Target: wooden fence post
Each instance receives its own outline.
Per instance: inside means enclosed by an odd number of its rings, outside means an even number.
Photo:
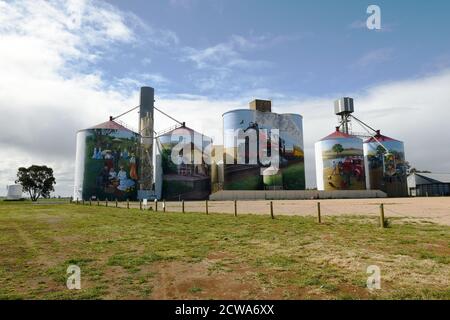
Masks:
[[[142,209],[142,200],[139,200],[139,207],[141,211]]]
[[[320,202],[318,202],[317,205],[317,221],[320,225],[321,221],[321,211]]]
[[[273,203],[274,202],[270,201],[270,211],[271,219],[274,219],[273,207]]]
[[[158,212],[158,201],[159,200],[155,199],[155,212]]]
[[[380,219],[379,224],[380,222],[380,227],[383,228],[385,227],[384,210],[384,204],[380,204]]]
[[[118,208],[118,201],[116,197],[115,203],[115,207]]]
[[[237,217],[237,200],[234,200],[234,216]]]
[[[208,205],[208,200],[205,200],[205,207],[206,213],[208,216],[209,212]]]
[[[106,198],[105,202],[105,206],[108,207],[108,198]]]
[[[163,212],[166,212],[166,202],[167,201],[163,200]]]
[[[127,209],[129,209],[130,208],[129,203],[129,199],[127,199]]]
[[[182,213],[185,213],[185,204],[183,199],[182,202]]]

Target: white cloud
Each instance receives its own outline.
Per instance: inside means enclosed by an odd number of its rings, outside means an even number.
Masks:
[[[136,19],[128,19],[129,15],[101,2],[80,1],[62,2],[31,1],[26,2],[0,2],[0,124],[0,186],[14,181],[17,167],[38,164],[48,164],[54,168],[58,184],[57,193],[70,195],[72,182],[76,130],[107,120],[108,114],[116,115],[138,104],[138,87],[145,79],[162,84],[169,82],[163,75],[155,73],[141,75],[129,74],[113,86],[104,81],[101,71],[96,69],[95,62],[107,56],[109,48],[119,43],[136,41],[136,34],[130,25],[135,24],[140,27],[144,23]],[[198,82],[205,88],[226,85],[237,94],[236,98],[219,100],[185,93],[158,96],[156,105],[193,128],[212,136],[220,143],[222,137],[222,113],[235,108],[246,108],[248,102],[254,98],[273,98],[273,111],[299,113],[304,116],[304,132],[308,186],[314,185],[313,143],[332,131],[336,120],[333,114],[333,99],[340,97],[337,93],[326,97],[292,98],[264,89],[264,84],[242,72],[238,82],[230,82],[228,70],[241,67],[248,59],[244,54],[263,44],[263,39],[231,37],[230,43],[220,44],[201,50],[191,49],[191,59],[197,66],[199,71],[218,71]],[[450,172],[450,150],[447,146],[450,139],[450,132],[447,128],[450,100],[450,69],[437,74],[375,86],[364,91],[353,93],[357,116],[390,136],[405,141],[407,158],[416,168],[446,172]],[[179,41],[174,32],[147,27],[144,37],[150,34],[161,36],[156,40],[152,39],[151,44],[165,46]],[[174,124],[163,116],[157,114],[156,129],[161,130]],[[134,113],[124,118],[133,125],[138,122]],[[86,65],[91,71],[86,74]],[[369,57],[365,61],[376,61]]]
[[[264,68],[273,68],[272,63],[266,60],[252,59],[246,56],[248,52],[254,50],[262,45],[263,37],[258,37],[246,38],[241,36],[233,35],[228,41],[201,49],[189,47],[183,48],[184,54],[180,61],[188,61],[193,62],[197,70],[188,75],[188,76],[200,91],[204,92],[208,91],[219,90],[224,87],[233,92],[233,86],[242,90],[242,87],[247,87],[254,88],[260,85],[264,78],[252,75],[249,71],[260,70]],[[236,73],[241,74],[236,78]]]
[[[132,74],[124,78],[116,79],[115,86],[122,86],[127,89],[131,89],[135,90],[135,88],[139,88],[144,83],[151,83],[155,85],[162,86],[168,85],[171,81],[159,73],[138,73]]]
[[[204,49],[186,48],[187,59],[192,60],[200,69],[215,66],[219,64],[227,64],[227,61],[232,61],[240,56],[239,55],[232,44],[226,43],[221,43],[214,46],[208,47]]]
[[[138,16],[136,14],[129,12],[121,13],[127,17],[126,21],[128,25],[132,26],[137,29],[140,29],[140,36],[139,38],[142,43],[149,43],[155,46],[160,47],[169,47],[175,45],[179,45],[180,41],[177,34],[173,31],[168,29],[156,28],[144,21]]]
[[[57,193],[71,193],[70,181],[73,177],[73,163],[75,147],[75,135],[77,130],[107,120],[108,114],[118,114],[125,108],[136,104],[136,95],[130,96],[129,91],[112,86],[103,79],[101,71],[96,68],[96,62],[106,57],[109,50],[119,43],[135,43],[135,30],[127,24],[129,14],[121,12],[104,2],[80,1],[49,1],[32,0],[12,2],[0,1],[0,98],[0,169],[0,186],[14,181],[17,167],[30,165],[36,163],[47,164],[54,168],[57,181]],[[155,35],[161,35],[161,39],[153,38],[151,44],[165,44],[177,38],[173,33],[154,29],[145,29]],[[156,81],[163,82],[168,80],[158,74],[149,74],[142,77]],[[142,23],[133,18],[135,24]],[[1,187],[0,194],[5,193]]]
[[[381,29],[368,29],[367,26],[367,21],[365,20],[356,20],[349,24],[348,27],[350,29],[357,29],[364,30],[370,32],[389,32],[393,31],[395,25],[390,23],[388,24],[383,21],[385,20],[382,20]]]
[[[365,67],[378,64],[381,63],[391,60],[393,55],[393,49],[389,48],[379,48],[381,49],[372,50],[368,52],[358,59],[354,64],[354,66],[359,67]]]
[[[303,33],[288,35],[274,35],[270,34],[254,35],[252,32],[249,36],[235,35],[231,35],[227,41],[222,42],[203,48],[186,47],[182,48],[183,55],[179,58],[181,62],[191,62],[197,70],[187,75],[201,92],[211,92],[214,90],[221,92],[225,86],[232,93],[235,86],[240,92],[243,88],[256,89],[265,86],[270,77],[269,70],[273,70],[276,65],[272,62],[264,59],[254,58],[259,52],[283,44],[302,39],[311,35],[310,33]],[[264,78],[260,74],[260,70],[264,70]]]
[[[216,68],[239,67],[243,69],[252,68],[269,67],[273,65],[268,61],[247,58],[243,58],[245,54],[256,50],[259,50],[291,41],[295,41],[305,37],[306,34],[275,36],[267,34],[258,36],[252,35],[246,37],[239,35],[232,35],[228,41],[201,49],[189,47],[184,48],[186,55],[182,59],[185,61],[193,61],[198,69]]]

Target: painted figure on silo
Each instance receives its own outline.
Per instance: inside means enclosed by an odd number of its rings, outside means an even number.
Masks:
[[[128,199],[132,200],[136,198],[136,189],[138,176],[135,153],[137,149],[137,135],[133,132],[120,128],[123,130],[100,128],[86,130],[85,137],[85,143],[86,153],[83,186],[83,198],[87,199],[92,198],[115,200],[124,200]]]
[[[212,143],[212,139],[201,134],[187,127],[180,127],[159,136],[158,141],[161,150],[162,180],[162,195],[165,200],[197,200],[208,199],[210,193],[211,187],[210,165],[205,160],[204,155],[207,149]]]
[[[364,151],[368,169],[368,186],[372,189],[378,189],[386,192],[389,196],[394,197],[407,196],[407,168],[403,142],[391,138],[383,135],[378,132],[376,136],[365,141],[364,146]]]
[[[324,180],[326,181],[325,190],[359,190],[365,188],[365,182],[363,158],[363,150],[360,143],[347,139],[342,139],[342,141],[330,140],[322,141],[323,170]]]

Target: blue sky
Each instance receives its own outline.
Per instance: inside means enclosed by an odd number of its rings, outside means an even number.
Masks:
[[[54,168],[57,181],[56,194],[70,195],[73,189],[76,131],[106,121],[109,115],[116,115],[139,104],[139,87],[145,85],[155,87],[157,106],[194,129],[212,137],[217,145],[222,142],[222,114],[234,108],[248,108],[248,102],[256,98],[271,99],[273,112],[302,114],[303,118],[306,176],[307,187],[315,187],[314,143],[332,132],[337,120],[333,113],[333,101],[345,95],[355,98],[355,115],[387,135],[405,142],[406,159],[416,168],[437,172],[450,172],[450,148],[443,146],[442,141],[450,141],[450,130],[446,130],[450,113],[450,42],[447,38],[450,30],[450,1],[346,1],[162,0],[112,0],[108,1],[82,0],[0,0],[0,165],[0,186],[13,183],[19,166],[45,164]],[[366,29],[367,8],[372,3],[381,8],[381,31]],[[174,125],[169,119],[157,114],[155,120],[156,131]],[[137,113],[131,113],[121,119],[132,127],[137,128]],[[7,190],[0,187],[0,196]]]
[[[197,94],[220,98],[242,94],[246,91],[265,92],[269,95],[303,96],[353,92],[378,83],[419,76],[440,68],[442,63],[449,63],[450,42],[444,40],[444,30],[450,30],[450,3],[442,1],[377,1],[382,13],[382,31],[372,31],[365,28],[366,9],[373,1],[214,1],[189,0],[169,1],[118,1],[109,2],[124,11],[130,11],[153,27],[172,31],[178,40],[165,47],[155,48],[153,44],[139,43],[132,46],[125,45],[120,48],[121,54],[112,61],[102,66],[110,76],[122,77],[130,72],[144,71],[162,76],[169,81],[158,88],[161,92]],[[225,62],[241,59],[241,63],[225,66],[222,61],[213,61],[201,68],[188,56],[194,54],[186,48],[202,51],[222,44],[219,53],[226,57]]]

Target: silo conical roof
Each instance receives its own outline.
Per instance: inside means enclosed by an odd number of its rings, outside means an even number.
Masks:
[[[374,137],[371,137],[364,142],[365,143],[377,142],[377,139],[380,142],[391,141],[395,141],[400,142],[400,141],[390,137],[386,136],[383,135],[378,132]]]
[[[354,136],[352,136],[343,132],[340,131],[339,128],[336,128],[336,131],[325,137],[320,140],[320,141],[336,139],[337,138],[354,138]]]
[[[110,120],[99,124],[85,129],[85,130],[96,129],[108,129],[126,131],[135,133],[133,131],[118,123],[112,120]]]

